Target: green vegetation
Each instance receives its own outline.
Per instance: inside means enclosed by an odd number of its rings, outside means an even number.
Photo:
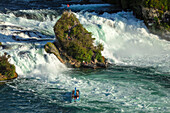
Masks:
[[[63,63],[65,62],[63,61],[58,50],[54,44],[50,42],[46,42],[48,43],[45,45],[45,51],[48,53],[52,53],[57,56],[58,59]]]
[[[53,46],[54,44],[50,42],[46,42],[48,43],[44,46],[46,46],[45,49],[46,52],[50,53],[51,50],[50,50]],[[47,47],[48,47],[48,48],[47,49]]]
[[[0,80],[6,80],[11,78],[15,76],[15,66],[9,63],[8,60],[10,58],[9,54],[8,56],[6,52],[3,56],[0,56]]]
[[[122,7],[122,9],[129,9],[133,10],[134,13],[137,18],[142,19],[145,21],[146,25],[148,25],[148,21],[149,23],[151,19],[152,20],[153,26],[147,26],[151,28],[151,29],[160,30],[162,31],[160,32],[164,32],[164,30],[166,30],[170,31],[170,24],[168,19],[169,17],[164,15],[169,15],[170,13],[170,0],[102,0],[109,3],[113,3],[113,1],[116,1],[114,2]],[[143,7],[147,8],[144,11],[143,9],[142,11]],[[147,13],[146,11],[147,9]]]
[[[143,2],[145,7],[153,8],[165,11],[170,10],[170,1],[168,0],[144,0],[144,2]]]
[[[166,10],[170,10],[170,0],[127,0],[129,1],[125,0],[102,0],[105,2],[113,4],[120,4],[120,6],[124,5],[122,6],[126,5],[125,8],[131,8],[129,9],[136,7],[138,5],[144,5],[144,6],[149,8],[153,8],[166,11]]]
[[[0,41],[0,46],[2,46],[2,43]]]
[[[125,0],[121,0],[121,5],[127,4],[125,5],[127,5],[126,8],[131,8],[129,9],[133,8],[132,9],[139,5],[146,6],[144,7],[152,8],[164,11],[170,10],[170,0],[128,0],[130,1]]]
[[[82,61],[91,62],[93,57],[93,59],[97,59],[99,62],[103,62],[101,51],[103,50],[103,45],[101,44],[99,44],[96,48],[93,44],[94,38],[92,38],[92,33],[87,31],[80,23],[79,21],[73,13],[65,11],[54,27],[54,32],[55,30],[56,37],[60,43],[62,47],[62,50],[66,51],[67,54],[73,58],[79,61],[84,62]]]
[[[170,10],[170,0],[144,0],[143,4],[144,4],[145,7],[157,9],[157,10],[159,14],[159,16],[158,17],[154,17],[154,22],[155,20],[154,27],[154,28],[159,29],[163,28],[169,31],[170,31],[170,26],[168,25],[169,24],[161,20],[164,20],[164,17],[165,13],[163,12],[168,11]]]
[[[170,32],[170,25],[169,25],[166,23],[161,23],[161,27],[162,26],[167,30]]]

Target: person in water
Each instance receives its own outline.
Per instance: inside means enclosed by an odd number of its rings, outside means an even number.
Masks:
[[[76,99],[74,100],[79,99],[79,90],[76,90],[76,87],[75,90],[72,91],[72,98]]]

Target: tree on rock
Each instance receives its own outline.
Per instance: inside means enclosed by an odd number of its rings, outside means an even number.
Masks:
[[[80,23],[78,19],[76,17],[72,12],[65,11],[57,22],[54,27],[54,31],[56,36],[56,38],[59,42],[61,46],[61,49],[69,56],[78,61],[83,62],[83,61],[90,62],[94,60],[92,59],[96,59],[99,62],[103,62],[101,51],[104,49],[102,44],[99,44],[99,45],[95,47],[93,44],[93,43],[95,39],[93,38],[92,37],[92,33],[87,31]]]

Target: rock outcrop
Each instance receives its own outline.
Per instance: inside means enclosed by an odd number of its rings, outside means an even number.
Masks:
[[[123,10],[127,10],[128,9],[132,10],[135,16],[140,19],[144,20],[144,22],[151,32],[157,35],[161,36],[162,39],[166,39],[166,40],[170,41],[170,2],[167,0],[127,0],[115,0],[114,3],[110,0],[102,0],[108,2],[108,3],[117,4],[122,7]]]
[[[93,44],[94,38],[92,38],[92,36],[91,32],[89,32],[81,25],[79,21],[74,14],[70,11],[65,11],[57,22],[54,27],[54,31],[56,36],[56,40],[54,43],[48,42],[45,46],[45,48],[46,52],[51,53],[52,53],[63,63],[70,67],[74,67],[79,68],[79,67],[90,68],[106,68],[108,64],[106,61],[106,59],[101,55],[101,51],[104,49],[102,44],[98,44],[98,46],[94,46]]]
[[[154,34],[161,36],[161,38],[166,40],[170,41],[170,11],[164,11],[152,8],[141,7],[141,9],[140,9],[142,13],[143,14],[136,13],[135,11],[135,14],[138,18],[143,19],[145,24],[148,28],[150,31],[151,32]]]
[[[18,77],[17,73],[15,71],[15,66],[9,63],[8,60],[10,57],[10,56],[5,53],[3,56],[0,56],[0,81],[10,80]]]

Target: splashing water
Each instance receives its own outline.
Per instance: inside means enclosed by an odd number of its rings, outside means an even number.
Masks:
[[[170,56],[170,42],[168,42],[164,40],[159,39],[159,37],[150,33],[149,32],[143,23],[144,22],[137,19],[133,16],[132,12],[118,12],[120,13],[111,14],[105,13],[99,17],[100,16],[93,15],[88,13],[82,14],[80,13],[76,14],[80,21],[88,31],[92,32],[94,37],[96,38],[96,42],[99,42],[104,44],[104,48],[103,54],[105,57],[110,59],[110,61],[116,63],[120,65],[143,66],[151,66],[160,68],[164,70],[165,71],[169,71],[170,66],[169,62]]]
[[[170,43],[164,40],[160,40],[158,36],[149,33],[146,27],[141,20],[136,19],[132,14],[132,12],[120,12],[113,14],[105,13],[101,15],[86,12],[86,13],[78,12],[80,13],[74,13],[87,30],[93,33],[93,37],[97,39],[94,44],[101,42],[103,44],[105,49],[102,53],[112,63],[117,65],[106,69],[96,70],[70,69],[59,62],[59,60],[54,55],[46,53],[43,48],[44,44],[48,41],[40,42],[25,42],[11,41],[11,37],[6,34],[11,33],[12,28],[10,27],[5,30],[0,31],[0,32],[6,40],[0,39],[5,45],[10,47],[7,49],[0,48],[0,53],[6,52],[11,55],[10,62],[16,66],[16,70],[19,75],[18,79],[8,84],[1,89],[1,97],[5,98],[0,102],[5,104],[8,111],[20,112],[22,109],[26,112],[169,112],[169,99],[170,95],[169,90],[169,74],[164,73],[169,73],[170,63],[169,65],[170,54]],[[60,16],[56,17],[54,15],[54,19],[45,19],[42,11],[42,21],[33,19],[29,19],[26,17],[17,17],[16,14],[6,14],[0,13],[0,20],[13,25],[17,25],[27,30],[36,30],[41,33],[45,33],[49,35],[54,35],[53,30],[53,25]],[[80,103],[69,103],[70,93],[75,87],[81,91],[81,99]],[[24,12],[31,14],[36,15],[37,11],[24,10]],[[159,70],[159,74],[154,72]],[[0,109],[4,110],[2,105]],[[8,98],[4,96],[8,94]],[[15,104],[15,108],[12,106]]]

